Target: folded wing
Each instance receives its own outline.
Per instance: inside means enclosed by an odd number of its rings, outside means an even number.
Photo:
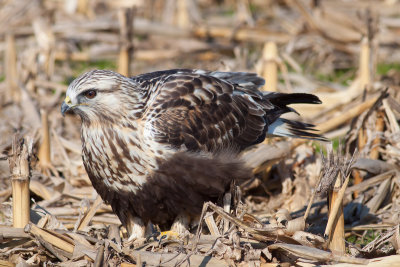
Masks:
[[[162,81],[152,81],[157,88],[153,90],[154,95],[149,99],[148,108],[144,116],[146,127],[152,134],[157,142],[170,145],[178,149],[184,146],[190,151],[207,151],[214,152],[227,149],[240,150],[263,141],[267,134],[324,140],[322,136],[316,133],[312,125],[280,118],[282,114],[296,111],[286,105],[297,103],[308,103],[313,104],[322,103],[316,96],[309,94],[289,94],[260,92],[257,87],[263,85],[264,80],[254,74],[238,72],[210,72],[195,70],[176,70],[176,72],[163,76]]]

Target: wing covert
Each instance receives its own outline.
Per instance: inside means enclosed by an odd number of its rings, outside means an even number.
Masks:
[[[253,90],[247,93],[246,89],[213,76],[193,72],[191,73],[176,73],[171,75],[158,85],[156,95],[149,104],[144,118],[147,130],[152,132],[156,142],[170,145],[176,148],[184,146],[190,151],[208,151],[215,152],[222,148],[241,149],[255,143],[260,139],[265,137],[265,129],[266,123],[264,119],[266,107],[256,102],[252,99],[262,97]]]

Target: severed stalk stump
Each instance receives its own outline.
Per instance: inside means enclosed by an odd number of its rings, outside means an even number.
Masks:
[[[278,56],[278,51],[276,43],[272,42],[267,42],[264,46],[263,50],[262,67],[261,74],[264,79],[268,81],[264,86],[264,90],[267,91],[277,91],[278,77],[278,66],[277,62]]]
[[[132,58],[133,50],[133,45],[132,41],[133,35],[133,28],[134,8],[132,7],[130,8],[126,8],[119,10],[118,15],[120,27],[120,50],[118,60],[118,72],[123,75],[129,77],[130,75],[130,66]]]
[[[328,193],[329,213],[328,220],[324,235],[329,237],[328,244],[329,249],[336,255],[345,255],[345,232],[344,225],[343,202],[343,198],[349,182],[352,167],[358,154],[357,150],[355,150],[352,156],[348,154],[344,155],[340,152],[343,150],[340,142],[338,150],[335,154],[333,150],[332,144],[326,146],[327,153],[327,157],[325,158],[322,153],[322,175],[318,187],[319,191]]]
[[[9,158],[9,163],[11,175],[12,190],[13,208],[13,226],[16,228],[24,228],[27,223],[28,225],[30,218],[30,193],[29,188],[30,174],[30,161],[32,150],[32,140],[28,139],[19,139],[17,135],[15,135],[13,140],[12,147],[12,152],[13,154],[11,158]]]
[[[345,249],[344,220],[343,205],[342,198],[339,196],[340,194],[341,183],[339,177],[335,180],[337,181],[333,190],[328,194],[330,194],[329,201],[329,209],[330,211],[329,216],[334,218],[333,219],[329,218],[332,222],[332,227],[328,228],[329,242],[329,247],[332,252],[339,255],[345,255]],[[335,202],[339,202],[338,207],[334,208]]]

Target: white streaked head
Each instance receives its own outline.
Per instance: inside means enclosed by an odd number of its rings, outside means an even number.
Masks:
[[[73,81],[69,86],[66,93],[66,97],[62,105],[61,110],[63,114],[68,111],[72,111],[80,116],[84,122],[95,120],[106,120],[111,117],[121,115],[128,112],[131,106],[136,106],[140,98],[135,90],[136,84],[130,79],[113,71],[103,70],[92,70],[82,75]]]

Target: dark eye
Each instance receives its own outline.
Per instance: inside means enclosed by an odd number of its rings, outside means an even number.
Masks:
[[[89,90],[85,92],[84,91],[84,96],[89,99],[93,99],[97,94],[98,93],[94,90]]]

